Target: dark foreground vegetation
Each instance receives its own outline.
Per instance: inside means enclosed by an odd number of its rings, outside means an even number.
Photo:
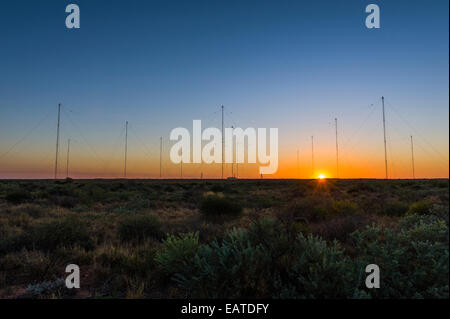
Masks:
[[[449,298],[449,180],[336,180],[316,181],[270,180],[204,181],[147,181],[141,180],[79,181],[69,179],[65,181],[0,181],[0,298],[224,298]],[[65,289],[65,266],[72,263],[81,266],[81,289]],[[378,264],[381,272],[381,289],[367,289],[365,267],[369,264]]]

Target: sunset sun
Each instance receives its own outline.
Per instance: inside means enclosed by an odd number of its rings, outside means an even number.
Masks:
[[[320,180],[326,179],[326,178],[325,174],[319,174],[318,177],[318,179],[322,179]]]

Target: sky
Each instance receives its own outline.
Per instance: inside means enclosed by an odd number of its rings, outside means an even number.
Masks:
[[[447,0],[421,1],[406,0],[374,1],[363,0],[329,1],[214,1],[155,1],[51,0],[46,1],[0,1],[0,178],[53,178],[55,160],[57,105],[62,103],[58,177],[66,177],[68,139],[72,139],[68,174],[73,178],[122,177],[124,169],[125,121],[129,121],[128,140],[127,177],[142,178],[159,177],[160,137],[163,137],[162,174],[168,178],[181,177],[181,166],[170,162],[170,131],[178,126],[192,130],[192,120],[201,119],[203,128],[221,126],[220,106],[225,105],[225,127],[279,128],[279,170],[266,178],[311,178],[323,173],[328,177],[353,178],[385,178],[381,96],[385,96],[388,167],[389,178],[412,178],[411,134],[413,139],[416,178],[449,177],[449,4]],[[221,164],[183,164],[183,177],[221,177]],[[379,4],[381,26],[378,30],[365,28],[366,6],[371,3]],[[81,29],[67,29],[65,6],[74,2],[80,7]],[[241,164],[232,170],[240,177],[259,178],[258,164]],[[336,165],[335,117],[338,121],[339,176]],[[231,164],[227,164],[225,176],[231,176]],[[314,136],[314,162],[312,154],[311,136]]]

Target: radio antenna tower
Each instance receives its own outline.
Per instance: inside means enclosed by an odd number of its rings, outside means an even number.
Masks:
[[[125,143],[125,150],[124,167],[124,178],[128,177],[127,176],[127,158],[128,140],[128,121],[126,121],[126,126]]]
[[[388,167],[387,156],[386,137],[386,132],[385,115],[384,96],[382,96],[382,106],[383,122],[383,126],[384,142],[384,146],[385,164],[385,179],[388,179]]]
[[[60,118],[61,104],[58,104],[58,115],[57,126],[57,130],[56,149],[55,166],[54,175],[54,179],[57,179],[58,162],[59,144],[60,126]]]
[[[162,139],[164,138],[160,137],[160,180],[162,177]]]
[[[312,176],[314,179],[314,170],[315,172],[314,163],[314,136],[311,136],[311,148],[312,154],[311,152],[312,160]]]
[[[339,178],[339,160],[338,143],[338,125],[337,118],[335,118],[335,124],[336,142],[336,177]]]
[[[222,170],[221,175],[223,180],[224,176],[224,107],[222,104],[221,109],[222,121],[221,119],[222,126]]]
[[[69,137],[68,142],[67,155],[66,172],[66,178],[70,177],[69,176],[69,166],[70,150],[70,144],[71,140]]]
[[[415,170],[414,155],[413,138],[412,134],[410,137],[411,143],[411,147],[412,163],[412,167],[413,179],[415,179]]]

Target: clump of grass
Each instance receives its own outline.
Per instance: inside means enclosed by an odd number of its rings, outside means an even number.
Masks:
[[[140,215],[136,215],[128,216],[124,218],[119,222],[118,227],[118,232],[119,236],[122,241],[141,242],[148,238],[161,239],[164,235],[161,229],[162,225],[160,221],[156,216],[152,215],[146,215],[142,214]]]
[[[242,211],[242,207],[233,199],[216,194],[210,194],[203,197],[200,204],[200,211],[203,215],[211,217],[214,216],[225,216],[223,215],[234,216],[239,215]]]

